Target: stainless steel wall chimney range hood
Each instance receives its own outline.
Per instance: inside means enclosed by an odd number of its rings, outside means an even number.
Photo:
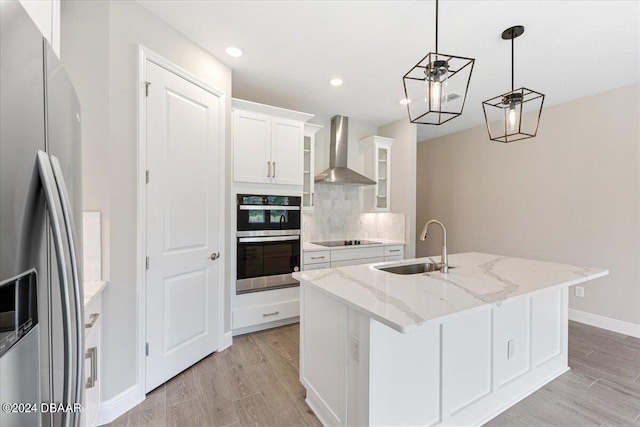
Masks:
[[[336,115],[331,120],[330,151],[330,167],[315,177],[315,183],[333,184],[354,186],[375,185],[376,182],[352,170],[347,167],[348,147],[348,117]]]

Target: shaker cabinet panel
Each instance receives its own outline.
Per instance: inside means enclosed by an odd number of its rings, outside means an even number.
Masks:
[[[271,174],[270,165],[271,120],[268,116],[244,111],[236,110],[233,117],[234,123],[233,122],[234,132],[233,136],[234,142],[234,180],[242,182],[269,183]]]
[[[285,121],[273,118],[272,125],[271,153],[272,169],[271,174],[272,182],[278,184],[303,185],[303,175],[302,171],[303,163],[303,124],[299,122]]]

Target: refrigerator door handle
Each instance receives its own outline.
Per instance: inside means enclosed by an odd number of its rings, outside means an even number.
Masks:
[[[84,314],[80,281],[80,276],[76,248],[75,226],[70,198],[59,161],[55,156],[51,155],[50,158],[55,179],[59,192],[63,215],[68,238],[71,266],[74,301],[76,308],[75,312],[76,316],[74,320],[77,338],[76,355],[77,362],[75,376],[75,390],[74,403],[82,403],[83,373],[83,364],[79,362],[84,359],[84,344],[83,340],[84,332]],[[74,412],[74,426],[79,426],[79,413]]]
[[[69,241],[63,213],[59,194],[50,160],[48,154],[38,149],[37,154],[38,168],[48,210],[56,255],[58,272],[61,284],[61,295],[63,328],[64,362],[63,395],[63,404],[73,403],[71,399],[73,374],[71,370],[72,364],[72,324],[70,310],[70,302],[66,291],[68,287],[69,279],[72,275],[70,262],[65,249],[65,241]],[[69,412],[62,412],[62,426],[69,426]],[[84,360],[80,358],[79,363]]]

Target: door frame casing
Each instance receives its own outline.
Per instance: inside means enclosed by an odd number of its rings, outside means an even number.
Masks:
[[[137,289],[136,295],[138,314],[136,335],[137,349],[137,381],[140,392],[140,402],[144,400],[146,395],[146,312],[147,282],[146,259],[147,247],[146,242],[147,222],[146,218],[147,200],[146,192],[147,148],[147,139],[146,122],[147,118],[146,89],[147,60],[212,94],[218,98],[218,148],[219,192],[218,196],[219,230],[220,245],[223,249],[226,241],[226,230],[224,224],[226,209],[225,197],[226,187],[226,174],[225,151],[226,131],[225,127],[226,119],[226,93],[207,84],[194,75],[171,62],[142,45],[138,45],[138,74],[137,79],[138,85],[137,132],[138,136],[137,147],[138,166],[137,175]],[[218,325],[217,350],[224,348],[224,283],[226,257],[223,252],[220,260],[223,264],[218,270]]]

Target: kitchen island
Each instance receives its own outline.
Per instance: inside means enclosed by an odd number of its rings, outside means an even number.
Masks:
[[[479,253],[449,255],[449,273],[435,272],[403,275],[382,271],[375,267],[431,262],[429,258],[298,272],[293,276],[301,282],[300,379],[307,392],[307,402],[324,425],[480,425],[568,370],[567,358],[568,310],[568,287],[607,275],[609,271]]]

